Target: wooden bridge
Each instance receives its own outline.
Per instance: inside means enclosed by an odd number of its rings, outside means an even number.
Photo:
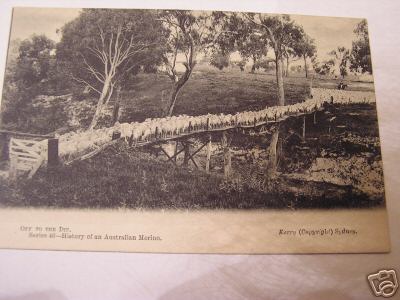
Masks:
[[[204,169],[206,172],[210,172],[210,167],[212,143],[220,143],[222,147],[223,163],[224,176],[227,178],[231,176],[232,170],[231,159],[231,148],[232,136],[239,132],[250,135],[265,135],[274,133],[276,125],[290,118],[302,118],[302,126],[297,134],[305,141],[306,135],[306,117],[311,114],[314,126],[317,121],[317,113],[324,110],[326,106],[309,112],[305,112],[288,115],[282,117],[274,120],[266,120],[259,122],[255,119],[252,125],[233,125],[216,128],[210,128],[207,121],[207,126],[203,129],[194,130],[190,125],[187,131],[178,135],[165,137],[157,128],[155,133],[152,137],[145,141],[138,142],[131,138],[125,139],[126,143],[133,148],[140,148],[146,151],[154,154],[158,157],[160,153],[165,156],[167,161],[183,167],[187,167],[191,164],[200,170],[199,164],[195,161],[195,156],[199,154],[202,149],[206,148],[206,161]],[[93,151],[74,160],[67,163],[68,164],[78,160],[83,161],[96,155],[106,148],[123,140],[120,136],[120,132],[114,132],[112,141]],[[174,153],[169,153],[163,147],[164,144],[175,142]],[[183,159],[181,158],[179,163],[178,157],[183,155]],[[195,144],[192,140],[196,140]],[[196,143],[196,148],[193,147]]]
[[[315,125],[317,112],[334,103],[370,103],[375,101],[373,93],[356,92],[354,95],[344,91],[328,90],[328,95],[324,89],[315,89],[316,97],[305,102],[282,107],[280,114],[269,115],[268,111],[275,110],[273,106],[262,111],[244,112],[231,116],[228,122],[210,121],[209,117],[205,123],[205,116],[189,117],[183,128],[172,131],[167,131],[157,126],[159,121],[166,121],[163,118],[152,124],[152,129],[138,138],[133,138],[134,134],[122,136],[120,132],[112,128],[100,129],[100,134],[114,130],[109,143],[103,134],[102,142],[96,146],[96,139],[91,139],[93,132],[82,132],[87,135],[80,136],[79,133],[76,140],[62,137],[61,150],[72,143],[79,144],[80,138],[86,138],[91,141],[86,148],[72,148],[62,154],[73,153],[76,158],[64,162],[66,165],[93,157],[107,147],[123,139],[130,147],[143,148],[147,151],[155,152],[157,154],[162,153],[167,157],[167,161],[178,164],[178,156],[183,154],[182,166],[188,166],[190,162],[196,167],[200,167],[194,158],[206,147],[206,160],[205,169],[208,173],[210,169],[211,147],[212,143],[219,142],[223,150],[225,175],[229,176],[230,172],[231,156],[230,146],[232,139],[232,133],[240,131],[250,135],[264,135],[272,133],[273,127],[289,118],[303,118],[300,136],[305,140],[306,130],[306,115],[314,114],[313,122]],[[2,137],[14,135],[10,150],[12,154],[27,162],[27,158],[33,160],[38,157],[38,153],[29,152],[29,148],[35,147],[37,140],[47,139],[49,144],[40,151],[48,153],[39,157],[48,157],[42,161],[47,161],[49,165],[57,164],[59,160],[58,151],[58,140],[48,136],[37,136],[29,134],[2,131]],[[175,141],[175,150],[173,154],[166,152],[162,145]],[[202,125],[192,126],[190,121],[202,117]],[[246,115],[245,121],[238,121],[238,116]],[[197,140],[197,148],[193,149],[192,139]],[[18,141],[18,136],[23,136],[22,140],[28,140],[30,143]],[[254,122],[250,121],[249,115],[254,114]],[[30,166],[31,169],[37,169],[37,166]],[[27,137],[35,138],[33,140],[26,139]],[[24,165],[21,170],[28,168]],[[290,107],[298,109],[293,111]],[[97,147],[94,151],[92,146]],[[89,154],[87,151],[92,148]]]

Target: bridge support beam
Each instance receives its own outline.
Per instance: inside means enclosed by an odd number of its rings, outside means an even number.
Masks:
[[[174,157],[173,155],[174,159],[175,164],[176,164],[178,152],[178,141],[176,141],[175,144],[174,153]]]
[[[186,142],[183,142],[182,144],[184,148],[184,156],[183,165],[184,167],[188,167],[189,160],[190,158],[190,144]]]
[[[205,169],[208,174],[210,172],[210,168],[211,152],[212,142],[211,133],[209,136],[209,140],[207,144],[207,148],[206,163]]]

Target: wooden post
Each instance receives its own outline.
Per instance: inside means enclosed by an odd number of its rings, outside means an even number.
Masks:
[[[334,102],[334,98],[335,97],[331,96],[331,104],[335,103]]]
[[[205,168],[207,173],[211,172],[210,171],[210,166],[211,152],[212,142],[211,133],[209,136],[209,140],[207,146],[207,153],[206,162],[206,166]]]
[[[10,158],[9,176],[9,179],[13,180],[17,178],[17,169],[18,157],[15,155],[11,155]]]
[[[119,118],[120,102],[120,97],[121,87],[119,86],[118,85],[116,98],[113,111],[112,122],[113,125],[117,122]]]
[[[48,167],[57,166],[59,163],[58,139],[54,138],[50,139],[48,139]]]
[[[18,156],[9,153],[12,153],[11,149],[12,143],[12,138],[10,138],[9,144],[9,148],[8,152],[10,157],[10,161],[9,176],[10,179],[13,180],[17,178],[17,170]]]
[[[303,141],[305,141],[306,131],[306,116],[304,115],[303,117],[303,121],[302,134]]]
[[[155,139],[157,139],[158,135],[158,130],[159,132],[158,127],[156,127],[155,132]]]
[[[8,134],[6,133],[1,133],[1,142],[0,140],[1,146],[1,156],[0,160],[3,161],[9,160],[9,146],[10,138]]]
[[[317,112],[315,110],[313,117],[313,122],[315,126],[317,123],[316,116]]]
[[[207,119],[206,128],[207,132],[209,129],[209,127],[210,123],[209,125],[210,121],[208,117]]]
[[[176,164],[177,159],[178,147],[178,141],[175,142],[174,157],[174,161]]]
[[[192,128],[191,121],[189,121],[189,122],[188,131],[190,134],[191,130],[191,126]]]
[[[231,177],[232,170],[231,161],[231,154],[228,142],[228,139],[226,131],[225,130],[222,134],[222,136],[221,143],[223,147],[224,167],[224,175],[225,179],[228,179],[230,177]]]
[[[188,164],[190,157],[190,146],[188,142],[184,142],[183,144],[182,142],[184,149],[184,157],[183,166],[186,167],[188,166]]]

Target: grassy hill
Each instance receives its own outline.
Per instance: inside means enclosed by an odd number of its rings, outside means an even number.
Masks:
[[[276,79],[274,74],[260,73],[254,74],[232,70],[222,71],[210,69],[193,72],[192,76],[179,94],[174,114],[200,115],[210,113],[234,113],[240,111],[261,109],[267,106],[277,105],[276,86]],[[159,74],[139,74],[129,86],[129,91],[122,93],[121,98],[123,110],[121,121],[142,121],[147,118],[161,116],[162,108],[167,105],[167,98],[171,83],[167,77]],[[299,74],[293,74],[292,76],[284,78],[286,103],[290,104],[303,101],[309,94],[310,80]],[[335,88],[339,80],[329,80],[315,79],[312,83],[314,87],[326,87]],[[373,84],[351,82],[348,89],[365,90],[373,90]]]

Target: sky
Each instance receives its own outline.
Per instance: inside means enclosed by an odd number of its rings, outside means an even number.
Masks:
[[[63,25],[78,16],[80,9],[74,8],[14,8],[12,23],[10,40],[19,39],[24,39],[28,38],[33,34],[44,34],[55,41],[59,41],[61,37],[57,32]],[[350,49],[355,36],[353,32],[354,29],[361,19],[352,18],[322,17],[299,15],[291,15],[291,18],[299,24],[303,26],[304,30],[314,39],[316,44],[318,57],[323,60],[327,58],[329,52],[339,46],[343,46]]]

